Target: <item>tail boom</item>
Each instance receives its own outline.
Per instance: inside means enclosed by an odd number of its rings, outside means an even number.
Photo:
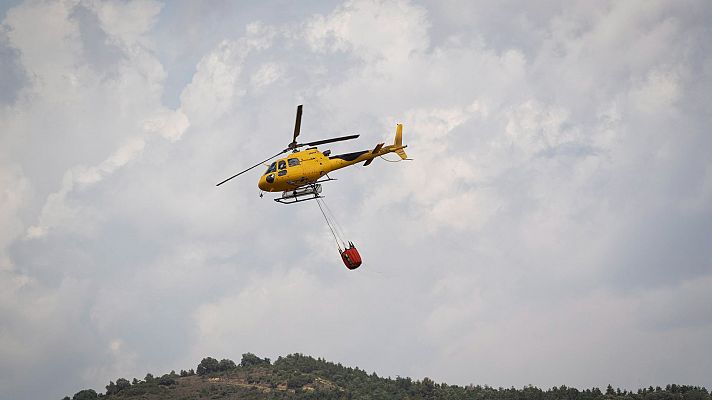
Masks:
[[[407,155],[404,150],[407,146],[402,144],[402,124],[397,124],[396,133],[393,144],[384,146],[384,144],[380,143],[371,150],[366,150],[358,152],[338,155],[329,157],[328,172],[355,164],[362,162],[364,166],[370,165],[375,158],[390,153],[396,153],[403,160],[407,159]]]

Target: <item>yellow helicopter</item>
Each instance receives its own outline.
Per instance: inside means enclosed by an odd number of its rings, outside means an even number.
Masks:
[[[303,105],[298,105],[297,110],[293,140],[286,148],[273,156],[222,181],[215,186],[219,186],[240,175],[291,151],[292,153],[271,163],[259,180],[258,187],[264,192],[282,192],[282,196],[274,200],[280,203],[289,204],[321,197],[321,183],[332,180],[328,175],[332,171],[362,162],[364,166],[370,165],[374,158],[390,153],[396,153],[403,160],[408,159],[404,150],[407,146],[402,144],[402,124],[397,124],[394,143],[390,145],[378,144],[373,149],[331,156],[329,150],[322,152],[315,147],[319,145],[358,138],[358,134],[304,143],[297,143],[297,137],[300,133],[301,118]],[[306,146],[305,150],[298,150]]]

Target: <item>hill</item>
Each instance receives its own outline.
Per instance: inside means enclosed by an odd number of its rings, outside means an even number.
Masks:
[[[564,386],[543,390],[529,385],[521,389],[509,388],[494,388],[487,386],[461,386],[436,383],[430,379],[414,380],[410,378],[384,378],[372,373],[299,354],[294,354],[279,358],[273,363],[247,352],[243,356],[239,365],[228,359],[219,360],[209,357],[202,360],[196,370],[182,371],[178,375],[173,371],[157,378],[148,373],[143,380],[120,378],[106,386],[106,393],[98,393],[92,389],[85,389],[75,394],[71,400],[91,400],[100,398],[104,400],[151,400],[174,399],[183,400],[214,399],[404,399],[543,400],[565,399],[578,400],[664,400],[668,399],[685,400],[712,400],[707,388],[681,385],[668,385],[664,388],[651,387],[631,392],[614,389],[609,385],[604,391],[597,388],[581,390]]]

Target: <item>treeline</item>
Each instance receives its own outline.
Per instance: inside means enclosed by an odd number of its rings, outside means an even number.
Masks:
[[[178,374],[173,370],[169,373],[156,378],[151,373],[147,373],[143,380],[135,378],[131,381],[124,378],[119,378],[115,381],[110,381],[106,388],[106,393],[98,393],[92,389],[87,389],[77,392],[72,398],[65,396],[62,400],[92,400],[121,393],[122,397],[129,397],[133,395],[144,396],[142,395],[161,393],[159,386],[163,386],[167,387],[176,384],[178,378],[192,376],[196,375],[196,370],[198,376],[236,370],[238,367],[235,362],[229,359],[223,359],[219,361],[211,357],[205,357],[199,364],[195,370],[191,369],[187,371],[183,370]],[[262,359],[251,353],[242,354],[241,367],[249,367],[259,365],[270,365],[270,358]]]
[[[91,400],[121,393],[126,396],[137,395],[142,395],[150,392],[150,388],[156,388],[159,386],[166,386],[175,385],[179,377],[184,377],[196,375],[192,368],[188,371],[182,370],[179,375],[172,371],[168,374],[155,378],[151,373],[147,373],[143,381],[135,378],[131,381],[124,378],[119,378],[115,381],[110,381],[106,388],[105,394],[99,393],[92,389],[81,390],[74,395],[71,400]],[[65,396],[62,400],[70,400],[70,396]]]
[[[185,399],[220,398],[269,399],[436,399],[459,400],[582,400],[712,400],[709,392],[703,387],[671,384],[664,387],[651,387],[630,391],[617,389],[609,385],[604,389],[594,388],[581,390],[564,386],[550,388],[545,390],[532,386],[521,388],[498,388],[476,385],[461,386],[435,382],[427,377],[422,379],[379,377],[375,372],[370,374],[358,368],[347,367],[318,358],[296,354],[280,357],[273,363],[267,358],[261,358],[251,353],[245,353],[239,364],[227,359],[204,358],[195,370],[181,371],[178,375],[174,372],[155,378],[150,373],[142,380],[121,378],[109,382],[104,393],[98,393],[91,389],[79,391],[70,400],[121,399],[163,399],[180,397]],[[224,378],[245,382],[240,385],[218,383]],[[176,390],[176,385],[182,385],[181,391]]]
[[[358,368],[345,367],[341,365],[299,354],[295,354],[276,360],[275,368],[282,371],[296,371],[308,377],[319,377],[324,378],[345,389],[343,397],[331,397],[329,398],[377,399],[419,399],[476,400],[590,400],[615,399],[622,400],[712,400],[709,392],[703,387],[670,384],[665,387],[640,389],[634,392],[625,390],[615,389],[610,385],[603,391],[597,388],[581,390],[564,386],[543,390],[533,386],[528,386],[521,389],[511,388],[495,388],[477,385],[460,386],[443,383],[439,384],[427,377],[420,380],[398,377],[394,379],[379,377],[375,372],[370,374]]]

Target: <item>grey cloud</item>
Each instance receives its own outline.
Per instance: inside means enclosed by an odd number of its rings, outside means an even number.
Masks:
[[[637,312],[641,315],[639,321],[640,325],[646,329],[652,329],[666,331],[702,331],[712,323],[712,310],[709,291],[707,285],[710,280],[710,275],[702,279],[693,279],[682,281],[677,285],[650,290],[643,294],[637,308]]]
[[[673,285],[683,281],[712,275],[712,252],[708,244],[708,238],[712,236],[712,217],[710,213],[687,215],[676,213],[664,213],[657,208],[641,215],[641,219],[632,232],[629,228],[622,231],[621,235],[614,239],[617,244],[611,247],[614,254],[611,274],[608,278],[612,285],[619,285],[625,290]]]
[[[479,3],[308,3],[274,12],[274,5],[166,3],[157,18],[136,41],[137,53],[111,45],[93,13],[79,5],[66,17],[79,36],[66,39],[85,52],[76,62],[89,65],[88,85],[43,93],[40,86],[29,104],[3,121],[14,133],[0,151],[0,159],[16,171],[11,182],[27,180],[26,202],[9,216],[24,231],[39,223],[50,194],[63,193],[68,213],[40,238],[13,237],[4,251],[14,266],[0,272],[2,321],[8,321],[10,335],[0,340],[0,371],[18,362],[21,368],[3,394],[16,398],[59,397],[89,386],[99,390],[112,379],[192,367],[205,355],[234,358],[246,350],[271,357],[299,351],[391,375],[428,376],[458,384],[605,386],[608,382],[630,388],[670,382],[704,384],[709,364],[698,352],[712,345],[705,291],[712,257],[704,242],[711,234],[712,163],[708,150],[710,64],[706,5],[665,3],[596,5],[555,2],[530,7]],[[357,141],[329,146],[336,153],[369,148],[392,137],[395,123],[403,123],[412,162],[386,163],[338,171],[325,189],[328,203],[366,260],[361,270],[346,271],[314,203],[285,208],[257,196],[256,173],[215,189],[218,181],[283,147],[291,138],[295,105],[305,103],[302,136],[311,140],[350,133],[363,134]],[[164,135],[145,128],[145,122],[180,113],[188,119],[179,135]],[[383,6],[398,9],[403,29],[381,23],[376,14]],[[131,139],[141,140],[141,149],[113,163],[107,162]],[[314,21],[329,26],[327,46],[315,47]],[[355,11],[365,35],[341,25]],[[388,48],[411,41],[408,53],[388,58]],[[260,80],[266,66],[277,66],[278,74]],[[28,376],[40,376],[48,386],[33,387]],[[73,189],[62,192],[64,176],[72,177]],[[121,34],[121,18],[115,18],[112,33]],[[31,340],[41,346],[16,346]]]
[[[16,101],[20,91],[28,82],[27,75],[19,60],[20,55],[18,50],[10,46],[6,37],[4,31],[0,30],[0,76],[3,76],[0,80],[0,104],[11,105]]]
[[[106,78],[116,78],[120,64],[125,58],[120,48],[111,42],[111,39],[101,27],[101,23],[94,12],[82,4],[78,4],[73,8],[70,18],[77,21],[79,29],[86,62],[90,64],[93,68]]]

